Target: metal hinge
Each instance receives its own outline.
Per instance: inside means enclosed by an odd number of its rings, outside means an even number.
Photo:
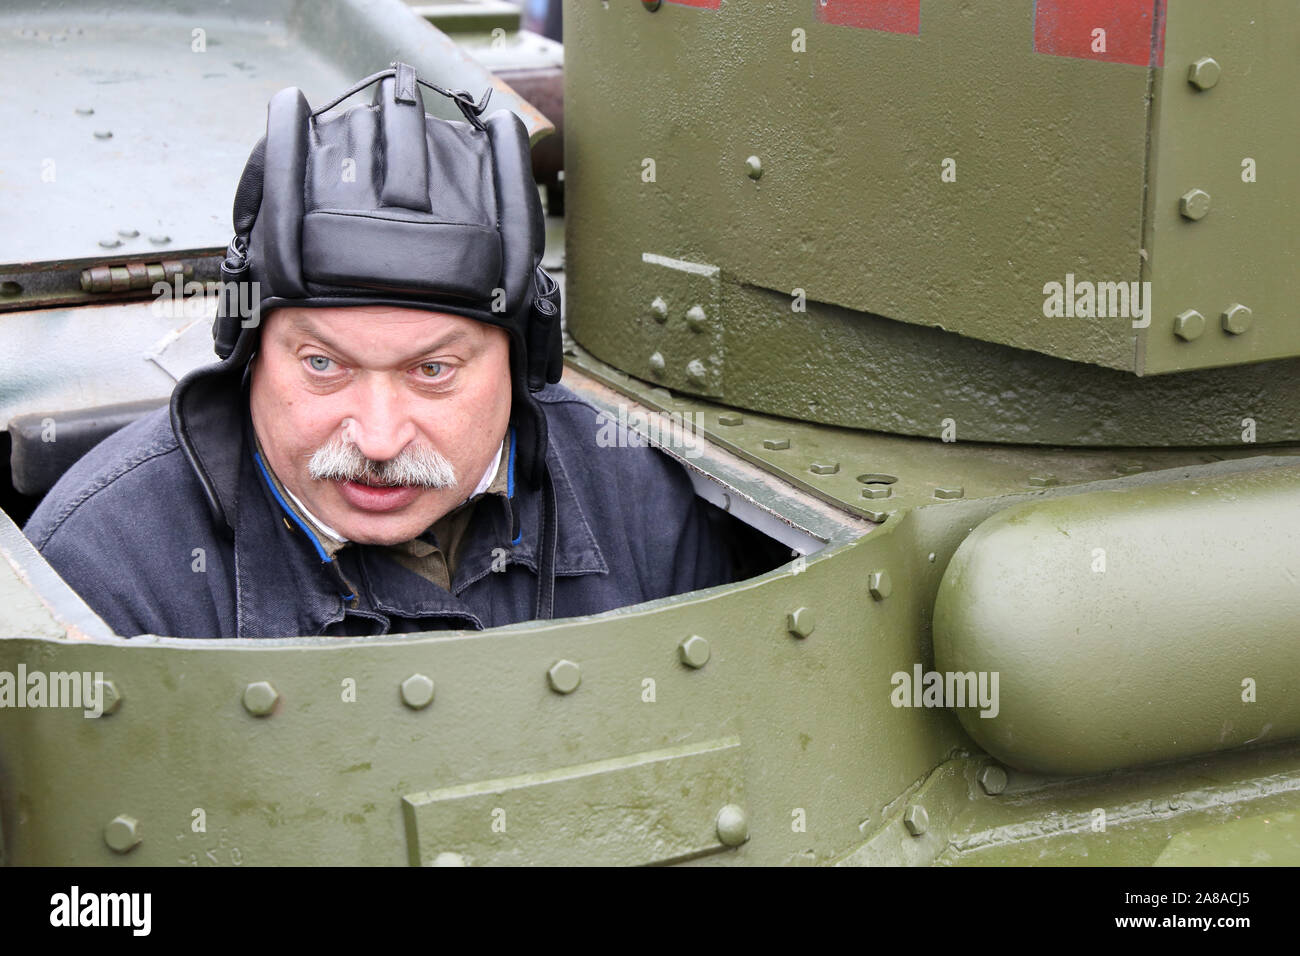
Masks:
[[[83,292],[122,292],[132,290],[151,289],[156,282],[172,282],[178,277],[183,281],[193,276],[193,266],[177,260],[165,260],[160,262],[130,262],[119,265],[102,265],[82,270],[80,284]]]

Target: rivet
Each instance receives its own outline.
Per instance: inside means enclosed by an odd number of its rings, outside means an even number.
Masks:
[[[106,140],[112,138],[112,134],[111,130],[99,130],[94,132],[94,137],[101,140]]]
[[[581,672],[578,664],[569,660],[562,659],[551,666],[548,672],[548,680],[552,689],[556,692],[562,694],[568,694],[577,689],[581,681]]]
[[[887,485],[870,485],[863,488],[861,494],[863,498],[875,500],[890,497],[892,494],[892,488]]]
[[[434,698],[435,688],[433,680],[424,674],[417,673],[410,676],[400,684],[400,688],[402,700],[409,707],[413,709],[421,709],[429,705]]]
[[[933,494],[934,499],[946,500],[959,499],[964,496],[964,487],[959,485],[954,486],[936,487]]]
[[[139,822],[136,818],[123,814],[117,816],[106,825],[103,835],[106,843],[111,849],[118,853],[126,853],[130,851],[142,841]]]
[[[1197,311],[1189,309],[1179,314],[1175,319],[1173,331],[1176,336],[1185,341],[1191,341],[1201,336],[1205,329],[1206,323],[1203,315]]]
[[[649,308],[651,316],[659,323],[663,323],[667,320],[668,314],[668,308],[666,303],[662,297],[656,297],[651,303]]]
[[[742,414],[731,412],[723,413],[718,416],[718,421],[720,425],[729,426],[738,426],[742,424],[744,420]]]
[[[1216,85],[1221,75],[1221,67],[1213,57],[1206,56],[1196,60],[1189,66],[1188,81],[1199,90],[1207,90]]]
[[[686,320],[689,328],[695,332],[700,332],[706,327],[707,319],[704,309],[699,305],[694,305],[686,312]]]
[[[96,691],[96,695],[101,704],[101,711],[103,715],[108,715],[117,711],[122,703],[123,695],[115,683],[110,679],[96,680],[94,684]]]
[[[167,235],[152,235],[148,237],[150,242],[157,245],[162,245],[170,243],[171,237]]]
[[[1210,210],[1211,196],[1200,188],[1192,188],[1179,199],[1179,211],[1182,216],[1193,221],[1203,219]]]
[[[928,814],[924,807],[916,803],[907,807],[903,820],[905,827],[912,836],[920,836],[928,830]]]
[[[1008,782],[1007,772],[1000,766],[996,764],[988,764],[979,771],[977,778],[981,786],[988,795],[996,796],[1004,791]]]
[[[1252,313],[1249,308],[1239,303],[1233,303],[1221,315],[1222,328],[1227,332],[1235,335],[1244,333],[1249,329],[1252,323]]]
[[[816,622],[814,613],[808,607],[801,607],[788,614],[786,623],[788,632],[798,638],[806,638],[815,630]]]
[[[445,851],[438,854],[434,859],[431,865],[435,867],[464,867],[467,865],[463,856],[455,852]]]
[[[691,635],[680,642],[678,646],[679,657],[682,663],[692,668],[701,668],[707,663],[710,657],[710,648],[707,640],[697,635]]]
[[[269,682],[259,681],[247,685],[243,695],[243,705],[249,713],[255,716],[265,716],[270,714],[279,698],[278,692]]]
[[[663,373],[666,364],[664,358],[661,353],[655,352],[649,358],[648,362],[651,370],[654,375],[658,376]]]
[[[892,594],[892,582],[888,570],[874,571],[869,576],[869,592],[875,600],[884,600]]]
[[[777,439],[763,439],[763,447],[768,450],[785,450],[790,448],[790,440],[787,438],[781,438]]]
[[[134,229],[118,229],[118,235],[124,238],[131,239],[137,238],[139,235],[139,231]]]
[[[728,804],[720,809],[716,818],[716,832],[721,843],[727,846],[739,846],[748,840],[749,836],[747,815],[742,808],[734,804]]]
[[[762,163],[758,156],[749,156],[746,160],[747,175],[752,179],[757,180],[762,176]]]
[[[102,239],[97,243],[102,247],[108,249],[120,247],[122,243],[120,239],[113,237],[114,238]]]
[[[703,385],[707,378],[707,371],[703,363],[697,359],[693,359],[687,364],[686,373],[688,379],[697,385]]]
[[[1033,487],[1049,487],[1059,485],[1059,480],[1055,475],[1049,474],[1034,474],[1029,476],[1028,480],[1028,484]]]
[[[828,462],[815,462],[811,463],[809,469],[813,474],[822,475],[832,475],[838,473],[840,467],[838,462],[834,461]]]

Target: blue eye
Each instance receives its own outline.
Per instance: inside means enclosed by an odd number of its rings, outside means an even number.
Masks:
[[[314,371],[321,372],[327,371],[329,366],[333,361],[326,357],[318,355],[309,356],[307,360],[310,366]]]

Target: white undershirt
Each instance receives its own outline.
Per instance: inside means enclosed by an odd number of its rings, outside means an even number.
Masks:
[[[505,447],[505,441],[502,445],[473,492],[465,501],[485,492],[496,479]],[[285,485],[285,491],[301,511],[315,526],[337,542],[345,543],[349,541],[316,517],[306,507]]]

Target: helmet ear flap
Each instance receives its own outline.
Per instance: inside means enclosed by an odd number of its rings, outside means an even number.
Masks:
[[[250,264],[248,257],[248,244],[262,203],[266,150],[266,136],[258,140],[246,164],[237,187],[232,214],[235,233],[220,268],[222,283],[213,329],[214,351],[223,361],[233,353],[243,326],[243,319],[238,304],[251,301],[238,284],[249,281]]]
[[[534,298],[527,328],[528,368],[528,387],[530,391],[538,391],[548,383],[555,383],[560,380],[563,370],[563,363],[559,288],[554,278],[538,265],[534,274]]]

